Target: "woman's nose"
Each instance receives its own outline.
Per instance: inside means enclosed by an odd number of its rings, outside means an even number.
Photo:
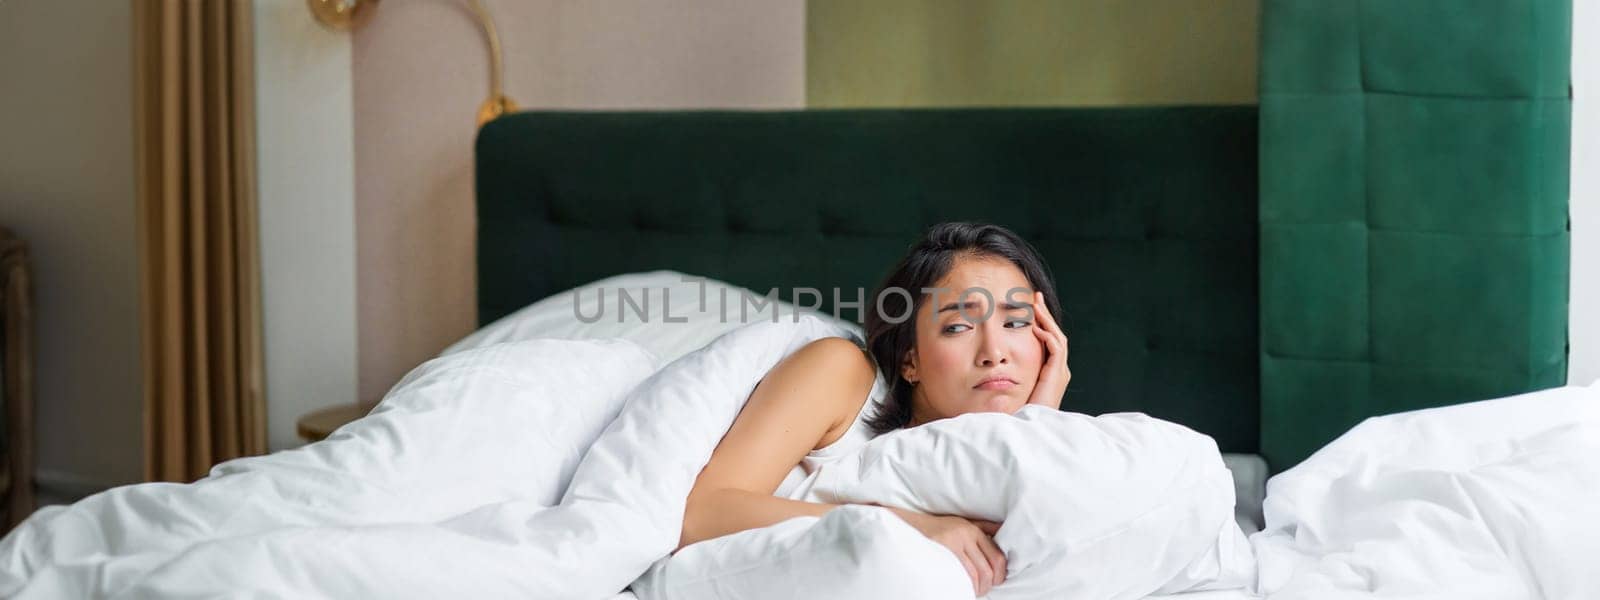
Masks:
[[[982,327],[980,337],[980,345],[977,355],[977,362],[979,366],[990,367],[999,364],[1009,364],[1009,357],[1000,337],[1000,328],[994,327]]]

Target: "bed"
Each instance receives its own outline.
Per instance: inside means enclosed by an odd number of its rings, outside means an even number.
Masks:
[[[1521,459],[1501,452],[1582,420],[1598,390],[1560,389],[1559,394],[1455,410],[1433,408],[1548,388],[1564,370],[1564,357],[1541,332],[1557,310],[1564,324],[1563,282],[1544,276],[1566,260],[1542,247],[1546,237],[1390,233],[1396,241],[1424,234],[1423,243],[1374,243],[1365,254],[1372,265],[1407,264],[1414,270],[1373,275],[1377,285],[1433,285],[1436,253],[1462,239],[1537,258],[1524,278],[1504,279],[1504,266],[1450,263],[1453,277],[1494,279],[1526,293],[1491,303],[1455,302],[1456,316],[1527,341],[1493,348],[1498,366],[1460,378],[1461,347],[1389,363],[1394,350],[1379,344],[1370,363],[1313,360],[1329,336],[1372,324],[1366,312],[1340,313],[1338,303],[1372,305],[1388,318],[1426,310],[1431,297],[1400,296],[1381,286],[1334,289],[1299,274],[1325,268],[1337,274],[1346,257],[1318,246],[1325,226],[1279,222],[1296,209],[1274,170],[1304,167],[1257,157],[1258,150],[1286,144],[1284,126],[1251,107],[1184,107],[1151,109],[910,110],[623,113],[528,112],[505,117],[483,129],[478,141],[479,318],[485,325],[551,294],[620,274],[671,268],[761,292],[839,288],[846,301],[871,288],[923,227],[942,220],[984,220],[1009,226],[1037,245],[1054,272],[1073,349],[1073,379],[1062,408],[1094,414],[1136,410],[1187,425],[1212,437],[1229,457],[1242,530],[1269,529],[1251,539],[1261,557],[1263,589],[1324,593],[1373,585],[1369,578],[1340,576],[1352,569],[1392,582],[1378,595],[1405,597],[1405,587],[1473,581],[1483,597],[1516,597],[1525,581],[1540,581],[1557,591],[1591,586],[1574,568],[1553,567],[1543,574],[1448,566],[1453,556],[1430,556],[1454,545],[1489,556],[1495,546],[1485,530],[1527,527],[1516,509],[1484,507],[1481,522],[1428,516],[1440,529],[1406,525],[1404,536],[1373,529],[1424,499],[1445,506],[1486,501],[1462,489],[1506,490],[1505,467]],[[1587,451],[1567,433],[1565,445],[1544,458],[1570,471],[1573,488],[1529,483],[1551,499],[1593,495],[1594,466],[1569,461]],[[1294,467],[1343,433],[1343,452],[1325,452],[1280,482],[1276,506],[1265,477]],[[1573,549],[1544,539],[1523,549],[1559,566]],[[1323,534],[1321,549],[1295,535],[1296,527],[1320,521],[1318,531],[1352,531],[1351,537]],[[1220,590],[1180,595],[1184,598],[1249,598],[1248,590]],[[1405,348],[1435,347],[1434,342],[1381,337],[1373,341]],[[1515,435],[1461,434],[1495,421]],[[1449,473],[1442,485],[1403,488],[1428,479],[1423,473]],[[1596,526],[1565,509],[1564,527]],[[832,315],[837,298],[826,293],[818,309]],[[1338,501],[1323,501],[1318,490],[1343,488]],[[1419,408],[1423,416],[1367,418]],[[1295,316],[1295,302],[1322,312]],[[1353,374],[1341,382],[1316,369]],[[1460,464],[1460,456],[1478,456],[1483,464]],[[1353,480],[1388,484],[1350,487]]]
[[[1261,106],[1086,109],[516,114],[488,125],[477,140],[479,319],[484,324],[552,293],[617,273],[676,268],[754,289],[870,288],[922,227],[941,220],[1000,222],[1033,241],[1053,268],[1073,349],[1073,379],[1062,407],[1089,413],[1144,411],[1206,432],[1227,452],[1263,457],[1274,474],[1309,465],[1279,482],[1281,522],[1316,522],[1286,507],[1299,500],[1368,519],[1348,527],[1371,552],[1328,552],[1322,563],[1372,577],[1326,576],[1375,596],[1438,591],[1443,578],[1463,587],[1455,597],[1589,597],[1600,586],[1565,557],[1595,552],[1576,541],[1557,552],[1512,532],[1550,526],[1594,533],[1595,521],[1550,505],[1542,522],[1461,523],[1430,540],[1425,526],[1392,524],[1421,498],[1491,507],[1484,496],[1450,495],[1450,487],[1490,489],[1510,438],[1447,432],[1592,420],[1595,389],[1553,389],[1566,381],[1570,3],[1330,3],[1272,0],[1262,3]],[[1498,531],[1502,542],[1553,566],[1498,579],[1410,561],[1439,558],[1416,549],[1483,542],[1484,558],[1500,551],[1479,526]],[[1596,504],[1592,465],[1565,463],[1578,487],[1547,490],[1547,496]],[[1263,563],[1263,582],[1273,588],[1320,589],[1305,581],[1270,581],[1291,569]],[[1407,493],[1348,486],[1351,480],[1418,485]],[[1334,506],[1310,500],[1326,489],[1342,489],[1352,503]],[[1259,538],[1264,548],[1296,538],[1283,526]],[[1484,462],[1468,466],[1432,452],[1446,447]],[[1347,471],[1349,479],[1322,480],[1305,474]],[[1534,589],[1496,587],[1508,581],[1542,582]],[[1314,533],[1304,547],[1337,547]],[[1416,483],[1445,473],[1442,489]],[[1518,399],[1451,407],[1461,403],[1508,396]]]

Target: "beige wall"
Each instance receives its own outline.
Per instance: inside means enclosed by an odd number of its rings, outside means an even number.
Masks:
[[[356,401],[356,292],[353,128],[350,35],[322,27],[311,18],[303,0],[254,0],[259,240],[261,256],[263,349],[269,448],[277,450],[300,445],[294,422],[310,411]]]
[[[385,2],[374,19],[354,35],[353,57],[360,388],[362,402],[375,402],[402,374],[474,328],[476,312],[472,154],[476,110],[487,94],[486,46],[469,14],[457,0]],[[525,108],[799,108],[804,102],[803,2],[796,0],[697,0],[693,2],[654,2],[643,0],[484,0],[497,19],[505,51],[507,92]]]
[[[1257,0],[874,0],[808,0],[807,5],[807,105],[817,107],[948,106],[1056,106],[1256,103]]]
[[[0,221],[30,243],[34,276],[38,474],[42,495],[72,495],[95,488],[142,479],[143,438],[133,132],[130,2],[92,0],[0,1]]]

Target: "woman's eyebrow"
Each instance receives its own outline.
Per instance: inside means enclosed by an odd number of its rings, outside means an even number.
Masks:
[[[938,309],[936,312],[939,313],[956,310],[958,306],[963,309],[978,309],[982,306],[976,301],[969,301],[960,304],[952,302]],[[1027,304],[1011,302],[1005,302],[1000,305],[1003,310],[1021,310],[1029,307]]]
[[[968,301],[967,302],[958,304],[954,302],[947,304],[936,311],[940,313],[955,310],[959,307],[963,309],[973,309],[982,308],[977,301]]]

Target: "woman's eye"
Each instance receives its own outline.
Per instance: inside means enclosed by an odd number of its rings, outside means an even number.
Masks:
[[[958,333],[965,330],[964,328],[968,328],[969,326],[965,324],[958,323],[945,326],[942,330],[943,333],[950,334]]]
[[[1012,328],[1024,328],[1032,325],[1031,321],[1023,319],[1015,319],[1007,322],[1006,326]]]

